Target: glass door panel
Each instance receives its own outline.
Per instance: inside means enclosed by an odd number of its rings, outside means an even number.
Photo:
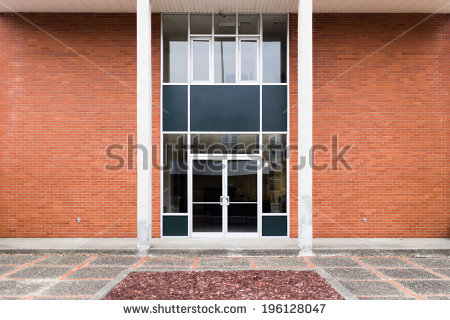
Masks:
[[[257,232],[258,190],[258,178],[257,180],[258,161],[254,160],[228,160],[227,165],[227,184],[226,188],[227,194],[227,231],[231,233],[235,232],[238,233]]]
[[[222,232],[223,221],[222,206],[223,185],[222,170],[223,165],[222,160],[192,160],[192,200],[193,232]]]

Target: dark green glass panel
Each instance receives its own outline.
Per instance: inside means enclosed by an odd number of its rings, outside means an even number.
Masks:
[[[262,91],[262,131],[287,131],[287,86],[283,85],[264,85]]]
[[[187,86],[183,85],[164,85],[163,88],[163,131],[187,131],[188,97],[188,90]]]
[[[263,216],[262,219],[262,236],[287,236],[287,216]]]
[[[191,86],[191,97],[190,106],[191,110],[190,114],[191,118],[191,131],[229,131],[233,132],[242,131],[259,131],[260,102],[259,86],[247,85],[236,86],[234,85],[198,85],[196,86]]]
[[[188,234],[188,217],[186,216],[163,216],[163,236],[187,236]]]

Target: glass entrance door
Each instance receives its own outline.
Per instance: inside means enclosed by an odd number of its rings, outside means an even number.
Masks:
[[[236,155],[228,156],[195,155],[191,158],[190,167],[190,189],[191,235],[195,237],[210,236],[245,237],[258,235],[258,206],[260,196],[258,192],[259,188],[258,169],[259,161],[253,157],[247,156],[236,157]]]

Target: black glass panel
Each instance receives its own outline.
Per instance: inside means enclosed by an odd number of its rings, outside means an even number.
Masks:
[[[257,203],[253,204],[230,204],[228,207],[228,232],[257,232]]]
[[[258,161],[254,160],[232,160],[228,162],[227,170],[228,174],[228,182],[227,184],[228,194],[230,202],[257,202],[257,177]]]
[[[247,85],[243,86],[231,85],[217,85],[213,86],[207,85],[198,86],[193,85],[191,88],[190,114],[191,118],[191,131],[259,131],[260,98],[259,93],[259,86]]]
[[[219,204],[193,204],[193,232],[222,232],[222,206]]]
[[[262,91],[262,126],[263,131],[287,131],[287,86],[281,85],[264,85]]]
[[[222,195],[222,161],[208,160],[193,160],[193,202],[219,202]]]
[[[164,85],[162,91],[163,89],[163,131],[187,131],[188,97],[188,92],[187,86],[181,85]]]
[[[254,134],[237,134],[233,135],[225,134],[191,134],[191,149],[192,153],[211,154],[249,154],[258,153],[259,149],[259,136]]]
[[[187,140],[187,135],[179,134],[164,134],[163,139],[164,148],[163,183],[163,213],[187,213]]]
[[[287,182],[286,147],[286,134],[263,134],[263,141],[264,145],[263,154],[263,159],[264,163],[263,168],[263,213],[287,213],[287,194],[286,190]]]

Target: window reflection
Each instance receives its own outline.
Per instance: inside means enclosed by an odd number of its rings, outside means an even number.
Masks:
[[[187,213],[187,136],[184,134],[164,134],[163,138],[164,150],[163,148],[164,156],[163,189],[163,213]]]
[[[187,82],[188,58],[188,15],[163,15],[163,57],[164,61],[163,70],[163,82],[182,83]]]
[[[286,147],[286,134],[263,134],[263,142],[264,146],[263,153],[263,213],[286,213],[287,211],[286,202],[287,192],[286,188],[287,184]]]
[[[249,15],[243,14],[245,15],[239,14],[241,15],[238,15],[239,24],[238,31],[239,34],[258,34],[260,33],[259,26],[259,15]]]
[[[240,40],[241,60],[241,81],[257,81],[258,55],[258,40]]]
[[[235,34],[236,32],[236,18],[235,14],[226,14],[228,15],[222,14],[216,14],[218,15],[214,15],[214,33],[217,34]]]
[[[268,83],[286,83],[286,72],[287,38],[287,19],[285,15],[263,15],[263,82]]]
[[[212,16],[210,15],[206,15],[192,14],[190,17],[190,30],[191,34],[211,34],[212,30]]]
[[[210,54],[209,50],[210,42],[209,40],[193,40],[192,47],[192,52],[193,56],[192,60],[193,64],[193,81],[209,81],[209,58]]]
[[[243,154],[248,154],[257,153],[259,149],[259,136],[255,134],[235,134],[237,135],[229,134],[191,134],[191,152],[194,153],[222,154],[226,153]]]
[[[215,77],[215,83],[232,83],[236,82],[236,56],[235,37],[232,38],[215,38],[214,43],[214,51],[215,63],[214,67]]]

